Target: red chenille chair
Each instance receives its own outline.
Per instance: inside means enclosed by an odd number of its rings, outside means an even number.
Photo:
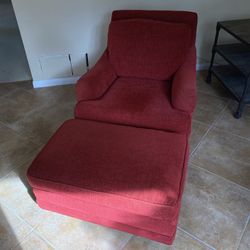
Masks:
[[[114,11],[109,28],[107,49],[94,67],[77,82],[77,104],[75,110],[75,119],[67,121],[61,126],[33,162],[27,173],[29,182],[36,197],[38,205],[42,208],[127,232],[168,244],[173,242],[176,230],[187,168],[189,142],[188,141],[191,130],[191,119],[196,101],[196,55],[195,44],[197,17],[195,13],[179,11],[129,11]]]

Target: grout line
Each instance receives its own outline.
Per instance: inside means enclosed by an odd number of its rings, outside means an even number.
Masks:
[[[209,132],[214,128],[216,123],[222,116],[224,112],[228,106],[230,102],[231,101],[227,101],[227,102],[224,107],[217,116],[215,120],[212,123],[208,129],[202,137],[197,145],[191,153],[190,155],[190,159],[192,158],[195,153],[205,137],[206,137]]]
[[[0,177],[0,183],[3,181],[7,178],[8,178],[8,177],[13,171],[13,170],[18,168],[22,166],[17,166],[19,167],[16,167],[12,169],[10,169],[10,171],[4,175],[5,176]]]
[[[205,133],[201,138],[199,142],[196,146],[191,153],[189,157],[190,159],[191,161],[191,159],[194,155],[198,148],[201,144],[204,139],[207,135],[212,129],[212,125],[210,125],[210,126]]]
[[[18,135],[22,137],[23,137],[23,135],[12,128],[8,125],[9,124],[0,120],[0,125],[1,125],[7,128],[8,129],[12,130],[14,132]],[[27,139],[29,138],[24,137]]]
[[[190,233],[178,226],[177,225],[178,230],[180,230],[182,232],[186,234],[193,239],[197,241],[203,245],[207,246],[208,248],[212,250],[216,250],[216,248],[215,248],[209,244],[205,242],[197,237]]]
[[[28,165],[30,165],[33,160],[35,159],[36,155],[28,157],[27,158],[23,163],[18,166],[16,166],[11,169],[10,170],[9,172],[4,175],[5,176],[0,177],[0,183],[7,178],[8,178],[8,177],[13,171],[15,174],[15,170],[16,170],[27,164]],[[36,152],[38,150],[39,153],[39,147],[35,149],[31,152]],[[19,174],[18,177],[20,177]],[[28,153],[27,155],[29,155]]]
[[[25,221],[22,217],[21,218],[14,208],[10,207],[10,206],[5,204],[5,203],[2,202],[1,205],[3,206],[12,213],[14,214],[14,216],[21,220],[23,222],[31,228],[34,229],[27,221],[26,223],[26,219]]]
[[[135,235],[131,235],[128,239],[124,244],[121,244],[124,246],[120,246],[120,248],[118,249],[122,250],[126,247],[129,242],[134,236]]]
[[[2,203],[1,205],[8,209],[16,218],[17,218],[29,228],[30,230],[27,234],[20,242],[24,242],[22,241],[36,229],[33,227],[25,220],[20,216],[19,215],[13,208],[7,205]],[[19,244],[18,242],[16,246],[15,244],[15,247],[19,245]]]
[[[14,246],[14,249],[21,245],[32,233],[35,229],[33,227],[32,229],[21,241]]]
[[[36,230],[36,228],[33,228],[20,242],[16,245],[15,245],[14,249],[19,246],[24,242],[25,242],[28,237],[33,233],[39,238],[46,243],[53,249],[57,249],[51,244],[53,243],[51,243],[45,238],[39,234]]]
[[[54,245],[46,238],[39,233],[39,231],[37,231],[38,226],[37,225],[34,229],[34,233],[40,238],[44,241],[50,246],[54,249],[56,249]]]
[[[23,138],[24,139],[25,139],[29,142],[33,144],[33,146],[38,146],[40,145],[36,145],[38,144],[32,140],[32,138],[26,135],[21,133],[17,130],[12,127],[7,123],[4,122],[0,120],[0,125],[1,125],[7,128],[8,129],[9,129],[15,133],[19,136]],[[30,115],[29,112],[23,116],[23,118],[29,115]]]
[[[219,130],[220,130],[224,133],[230,135],[232,135],[241,139],[246,140],[250,142],[250,138],[244,137],[237,134],[235,134],[231,132],[229,132],[219,127],[215,126],[216,129]]]
[[[240,246],[241,241],[246,231],[246,229],[248,225],[248,224],[250,221],[250,214],[247,219],[241,234],[236,246],[236,250],[238,250]]]
[[[28,142],[34,144],[32,145],[38,148],[42,145],[39,145],[36,141],[35,142],[33,138],[24,134],[20,132],[16,129],[12,127],[12,126],[7,123],[4,122],[0,120],[0,125],[1,125],[9,129],[15,133],[23,139],[27,140]],[[20,120],[21,120],[27,116],[30,116],[29,112],[23,116]]]
[[[9,96],[16,92],[21,91],[28,93],[27,92],[27,91],[21,87],[16,87],[15,89],[11,90],[9,90],[11,91],[4,94],[1,96],[0,97],[1,98],[12,103],[16,103],[15,102],[12,98],[9,98]],[[1,85],[0,87],[1,89]],[[29,94],[31,94],[30,92]]]
[[[246,140],[250,142],[250,138],[244,137],[233,133],[229,132],[223,130],[225,133],[230,134],[234,136],[238,137],[244,140]],[[217,127],[216,126],[216,128],[217,128]]]
[[[222,179],[226,181],[231,183],[232,184],[245,191],[249,192],[250,190],[250,189],[247,188],[239,184],[224,177],[215,173],[204,168],[199,166],[197,163],[190,161],[190,163],[193,167],[197,168],[206,172]]]
[[[16,217],[20,220],[31,229],[28,233],[20,242],[19,244],[18,242],[16,246],[15,244],[15,248],[19,245],[24,242],[27,237],[32,233],[34,233],[48,244],[54,249],[56,248],[52,245],[52,243],[50,242],[40,234],[37,230],[37,229],[39,226],[38,224],[34,226],[33,226],[23,218],[19,215],[15,209],[5,204],[1,204],[5,207]]]
[[[200,123],[198,124],[205,126],[210,127],[207,123],[197,120],[194,118],[192,118],[192,121],[196,123]]]
[[[242,139],[250,141],[250,138],[239,135],[232,132],[228,132],[226,129],[222,129],[222,128],[216,126],[216,125],[215,123],[215,127],[220,130],[227,134],[233,135]],[[229,99],[229,102],[227,106],[228,107],[232,104],[233,100]],[[223,116],[219,117],[220,118],[216,120],[219,121],[222,117]]]

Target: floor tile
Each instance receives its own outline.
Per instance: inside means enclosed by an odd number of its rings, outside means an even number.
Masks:
[[[160,243],[143,238],[135,236],[133,236],[123,249],[126,250],[165,250],[169,249],[176,250],[192,250],[202,250],[209,249],[209,248],[203,245],[186,234],[179,230],[177,230],[177,232],[175,240],[172,246],[168,246],[165,244]]]
[[[250,105],[246,106],[243,113],[241,118],[239,119],[235,119],[233,115],[234,113],[237,109],[237,102],[232,101],[230,105],[228,107],[224,112],[220,119],[216,122],[215,126],[224,130],[243,137],[250,139]]]
[[[7,127],[1,124],[0,125],[0,178],[1,178],[7,174],[13,169],[17,167],[22,165],[28,158],[32,156],[37,147],[37,146],[25,137],[21,136],[14,131]]]
[[[250,249],[250,221],[249,221],[243,236],[240,243],[238,250],[246,250]]]
[[[224,98],[220,97],[216,97],[202,92],[197,92],[198,97],[197,106],[195,111],[193,115],[193,118],[198,121],[202,122],[206,124],[210,124],[215,121],[218,116],[228,103],[228,100]]]
[[[27,169],[31,162],[30,161],[18,168],[13,171],[7,176],[0,181],[0,202],[4,204],[13,210],[20,217],[33,227],[37,226],[41,220],[43,220],[48,217],[50,213],[44,210],[39,208],[35,201],[30,187],[27,181],[26,174]]]
[[[13,91],[3,97],[3,98],[11,100],[20,104],[22,104],[22,106],[33,108],[36,106],[43,104],[41,100],[37,97],[34,95],[33,95],[28,91],[20,87],[18,88],[17,88]]]
[[[217,249],[226,249],[228,250],[235,249],[237,242],[240,238],[241,233],[244,227],[249,213],[250,203],[250,193],[246,190],[220,177],[210,173],[202,169],[190,165],[189,167],[187,183],[185,189],[180,216],[179,225],[181,228]]]
[[[57,249],[63,250],[74,249],[86,249],[115,250],[119,249],[130,239],[131,235],[126,233],[115,230],[79,220],[61,215],[53,213],[51,213],[51,216],[41,222],[37,229],[38,233],[48,240]]]
[[[29,92],[38,98],[46,101],[49,102],[50,105],[60,105],[64,103],[76,101],[76,95],[75,84],[70,84],[68,85],[56,86],[45,88],[41,88],[31,89]]]
[[[14,248],[16,250],[32,250],[36,249],[41,250],[50,250],[55,249],[51,246],[41,238],[35,233],[32,232],[21,244]]]
[[[56,130],[57,127],[55,126],[54,121],[50,119],[46,116],[44,116],[40,113],[38,113],[34,112],[32,115],[28,115],[24,117],[17,122],[12,125],[11,124],[11,128],[24,136],[28,138],[36,144],[39,145],[43,145],[46,143]]]
[[[0,201],[0,249],[7,250],[7,249],[11,249],[21,242],[29,233],[29,232],[33,229],[16,216],[13,212],[8,209],[3,205],[2,205]]]
[[[213,172],[241,185],[250,189],[250,141],[224,132],[218,129],[214,129],[209,132],[205,138],[201,143],[191,159],[191,161],[201,167]]]
[[[207,75],[207,71],[200,71],[198,72],[197,73],[197,89],[200,93],[201,92],[214,96],[228,98],[230,97],[230,95],[227,89],[214,77],[212,79],[212,83],[210,84],[206,83],[205,78],[206,80]]]
[[[190,153],[194,152],[193,151],[197,146],[209,128],[209,126],[205,124],[198,122],[194,120],[193,119],[192,128],[192,132],[189,143],[190,143]]]
[[[57,106],[49,107],[44,107],[38,112],[35,111],[30,114],[25,116],[17,122],[11,125],[11,128],[16,131],[17,131],[39,145],[44,145],[49,139],[56,130],[65,120],[70,119],[74,117],[74,104],[71,102]]]
[[[32,88],[32,84],[31,81],[20,81],[22,82],[18,82],[12,83],[14,82],[6,83],[0,83],[0,97],[2,97],[9,94],[13,91],[14,91],[19,88],[23,89],[24,90],[28,90]]]
[[[4,122],[5,124],[10,125],[16,122],[20,119],[22,118],[30,112],[36,110],[38,111],[42,106],[46,105],[46,101],[45,103],[42,99],[40,99],[26,91],[19,88],[14,91],[13,91],[1,98],[0,99],[0,107],[1,105],[0,114],[0,121]]]

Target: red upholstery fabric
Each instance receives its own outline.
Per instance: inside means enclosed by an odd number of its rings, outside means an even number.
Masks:
[[[38,205],[41,202],[47,202],[71,209],[75,209],[84,214],[91,212],[92,216],[96,217],[100,216],[100,210],[103,218],[107,219],[139,228],[146,230],[152,231],[156,233],[167,235],[173,235],[176,229],[176,225],[178,217],[178,213],[176,213],[175,217],[168,219],[157,219],[153,217],[146,216],[135,212],[128,212],[122,209],[113,208],[109,206],[102,204],[96,204],[92,201],[81,200],[74,197],[67,193],[60,194],[57,192],[49,192],[37,189],[34,189],[34,192],[37,198]]]
[[[191,47],[188,55],[185,62],[176,73],[173,80],[172,89],[172,104],[174,108],[184,111],[191,114],[194,110],[196,103],[196,51],[195,47]]]
[[[196,99],[195,88],[195,41],[197,18],[196,13],[173,11],[115,11],[112,16],[112,22],[110,29],[108,48],[95,66],[77,82],[77,103],[75,111],[76,119],[65,122],[52,137],[33,162],[28,170],[27,175],[40,207],[57,212],[169,244],[174,241],[187,168],[188,154],[188,141],[191,125],[191,115],[194,109]],[[130,77],[117,77],[124,74]]]
[[[149,232],[150,238],[157,239],[163,237],[162,242],[172,242],[175,234],[187,164],[188,148],[187,137],[183,135],[148,129],[139,129],[126,126],[121,126],[90,121],[70,120],[63,124],[61,128],[57,131],[32,164],[27,173],[29,182],[33,189],[39,205],[48,209],[65,213],[70,210],[70,215],[79,218],[91,217],[96,218],[101,210],[103,219],[109,221],[115,221],[119,224],[127,225],[127,231],[138,228],[137,234],[144,236],[144,231]],[[124,230],[123,227],[118,226],[113,228]],[[90,210],[92,215],[87,215]]]
[[[77,218],[94,223],[105,226],[113,228],[119,230],[144,237],[153,240],[167,244],[172,244],[173,240],[174,240],[175,234],[168,236],[139,228],[134,226],[132,226],[107,219],[104,218],[100,215],[96,217],[89,213],[86,214],[79,210],[75,208],[74,209],[70,209],[66,207],[51,203],[50,201],[41,201],[38,203],[40,207],[48,210],[53,211],[66,215]]]
[[[92,101],[82,101],[77,104],[75,111],[75,117],[90,120],[101,121],[118,124],[125,124],[139,127],[159,129],[169,131],[184,133],[188,133],[190,130],[190,126],[191,118],[189,114],[173,108],[170,102],[171,98],[171,81],[160,81],[135,78],[118,78],[114,83],[106,94],[100,99]]]
[[[112,13],[112,21],[124,20],[133,19],[145,19],[152,20],[169,22],[178,23],[184,23],[189,25],[191,29],[192,34],[192,38],[190,41],[190,46],[192,46],[195,44],[196,36],[197,18],[197,14],[192,12],[184,11],[179,11],[159,10],[117,10]]]
[[[80,100],[89,100],[96,99],[100,97],[105,93],[115,80],[117,78],[116,74],[108,60],[108,53],[106,50],[95,66],[87,73],[81,77],[77,83],[76,90],[77,98],[78,102]]]
[[[196,32],[197,16],[195,13],[186,12],[164,11],[137,11],[131,10],[127,11],[115,11],[112,16],[112,21],[109,34],[109,45],[107,50],[104,55],[91,72],[81,78],[77,85],[77,95],[78,103],[75,110],[75,118],[107,122],[117,124],[124,124],[133,126],[157,129],[181,133],[190,133],[191,123],[191,116],[196,102],[195,75],[195,62],[196,58],[195,51],[194,40]],[[183,48],[188,44],[189,48],[185,57],[185,62],[180,65],[180,57],[186,53],[178,53],[182,50],[177,49],[180,44],[183,44]],[[182,33],[180,30],[190,31],[191,36],[190,43],[177,36]],[[164,83],[159,80],[153,80],[147,78],[162,78],[165,73],[172,74],[176,70],[175,75]],[[130,77],[123,77],[117,78],[117,73],[120,69],[127,71],[131,70]],[[171,42],[175,42],[171,51],[171,56],[177,55],[175,59],[171,58],[166,54],[170,51],[166,49]],[[166,59],[170,59],[170,67],[162,67]],[[158,59],[160,63],[152,63],[152,57],[154,57],[153,61]],[[145,63],[142,68],[138,60]],[[152,39],[144,39],[147,35]],[[136,46],[142,44],[145,40],[144,46]],[[116,68],[117,64],[112,61],[118,62],[118,69]],[[131,76],[137,74],[137,78]],[[173,36],[166,36],[171,33]],[[153,50],[156,48],[157,52]],[[165,77],[170,76],[166,74]]]
[[[151,79],[164,80],[169,79],[178,68],[184,61],[191,38],[191,28],[186,24],[181,24],[171,23],[141,19],[132,19],[128,20],[123,20],[112,22],[109,27],[108,44],[109,58],[112,65],[113,65],[118,76],[133,77],[138,77]]]
[[[179,188],[181,180],[185,154],[187,145],[187,139],[185,135],[164,132],[147,129],[139,129],[126,126],[121,126],[88,121],[70,120],[65,123],[57,132],[49,142],[40,155],[33,163],[31,167],[28,171],[32,186],[37,188],[44,189],[44,186],[36,186],[36,181],[32,182],[36,177],[47,181],[62,183],[66,185],[92,190],[99,192],[105,192],[118,195],[132,199],[163,205],[171,205],[176,204],[179,196]],[[152,176],[152,168],[155,172]]]

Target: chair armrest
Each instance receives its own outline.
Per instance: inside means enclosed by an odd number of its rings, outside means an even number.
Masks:
[[[184,63],[178,70],[175,74],[173,79],[172,88],[172,106],[177,109],[180,110],[184,111],[190,114],[194,111],[196,104],[196,98],[197,100],[196,93],[196,47],[191,47],[190,50]]]
[[[109,62],[108,55],[107,51],[106,50],[94,67],[80,78],[77,83],[76,88],[77,101],[86,100],[92,100],[100,98],[107,90],[117,78],[117,76],[112,66]]]

